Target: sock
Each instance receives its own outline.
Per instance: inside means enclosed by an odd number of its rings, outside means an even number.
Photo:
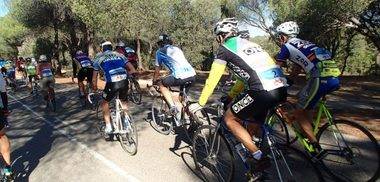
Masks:
[[[257,160],[260,160],[262,156],[263,152],[262,154],[261,150],[259,150],[253,153],[252,154],[253,158]]]

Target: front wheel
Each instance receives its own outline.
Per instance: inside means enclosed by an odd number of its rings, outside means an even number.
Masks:
[[[123,128],[124,131],[125,129],[126,133],[120,134],[119,141],[123,149],[131,155],[135,155],[137,153],[138,141],[138,137],[136,124],[134,122],[131,116],[126,113],[125,113],[121,116]]]
[[[171,115],[169,111],[169,107],[164,100],[165,99],[161,96],[157,97],[155,97],[152,103],[151,113],[152,115],[151,126],[157,131],[162,134],[168,135],[173,129],[173,119],[174,119]]]
[[[129,83],[130,85],[130,92],[132,92],[128,94],[130,94],[130,98],[132,102],[139,105],[140,103],[141,105],[142,96],[142,92],[139,84],[137,80],[133,78],[131,78]]]
[[[354,122],[343,120],[334,120],[333,122],[329,122],[322,126],[317,135],[318,142],[325,151],[325,155],[320,159],[324,167],[329,171],[332,176],[341,181],[376,181],[379,177],[380,155],[380,149],[376,139],[374,137],[369,131],[360,125]]]
[[[193,148],[192,153],[194,161],[196,168],[201,174],[205,181],[231,181],[234,175],[234,168],[235,170],[233,154],[231,149],[227,141],[224,136],[220,134],[215,126],[207,125],[203,125],[196,130],[193,140]]]

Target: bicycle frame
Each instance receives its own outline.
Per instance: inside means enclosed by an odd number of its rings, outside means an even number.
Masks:
[[[121,122],[121,117],[120,113],[125,111],[123,109],[121,106],[122,106],[121,99],[120,101],[119,96],[116,96],[115,101],[115,119],[112,119],[112,122],[115,128],[114,133],[115,134],[123,134],[127,133],[127,130],[123,129],[122,120]],[[127,117],[126,115],[125,117]]]

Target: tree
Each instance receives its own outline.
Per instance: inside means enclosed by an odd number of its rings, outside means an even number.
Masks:
[[[8,15],[4,17],[0,17],[0,45],[1,45],[0,49],[0,53],[5,56],[18,56],[18,51],[17,47],[21,46],[24,40],[25,40],[25,36],[28,34],[28,30],[21,24],[15,20],[12,16]]]

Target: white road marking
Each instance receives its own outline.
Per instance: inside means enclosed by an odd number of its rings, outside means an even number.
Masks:
[[[9,94],[8,94],[14,101],[20,104],[35,115],[36,116],[41,119],[54,128],[60,133],[65,136],[72,142],[76,143],[77,144],[84,150],[103,163],[118,174],[123,177],[128,181],[134,182],[138,182],[139,180],[135,177],[131,175],[126,173],[123,169],[116,164],[99,153],[93,150],[86,145],[77,140],[77,139],[66,131],[62,129],[57,129],[54,123],[57,122],[57,121],[69,126],[71,124],[67,122],[66,121],[55,118],[55,121],[50,121],[45,118],[41,115],[36,112],[31,108],[23,103],[16,99],[16,97]]]

